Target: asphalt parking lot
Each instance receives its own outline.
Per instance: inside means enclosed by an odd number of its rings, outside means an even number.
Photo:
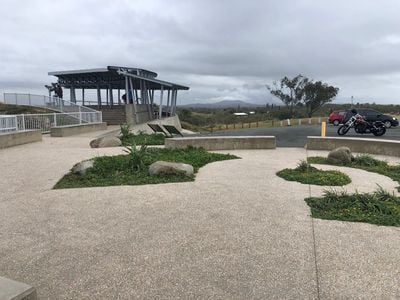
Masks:
[[[307,136],[316,136],[320,135],[321,129],[321,125],[297,125],[295,126],[290,126],[270,128],[251,128],[235,130],[218,131],[207,135],[220,136],[224,135],[227,136],[239,136],[246,135],[253,136],[272,135],[276,137],[278,147],[304,147],[306,142]],[[400,128],[389,128],[383,137],[377,137],[371,134],[356,134],[352,128],[344,137],[370,138],[400,140]],[[327,136],[338,136],[337,131],[338,127],[327,125]]]

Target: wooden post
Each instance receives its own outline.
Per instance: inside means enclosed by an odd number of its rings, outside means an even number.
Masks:
[[[118,104],[121,105],[120,91],[120,88],[118,88]]]

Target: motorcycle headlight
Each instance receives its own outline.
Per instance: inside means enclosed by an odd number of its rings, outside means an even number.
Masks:
[[[393,120],[396,120],[395,116],[394,118],[393,116]]]

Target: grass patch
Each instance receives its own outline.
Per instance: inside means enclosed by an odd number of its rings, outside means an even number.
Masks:
[[[162,133],[156,134],[148,134],[141,132],[138,133],[140,134],[135,134],[130,131],[130,126],[128,125],[121,125],[120,128],[120,135],[119,137],[123,146],[134,145],[164,145],[165,141],[165,137]]]
[[[348,194],[344,192],[326,191],[323,197],[313,197],[304,199],[311,208],[312,217],[322,219],[370,223],[372,224],[392,226],[400,226],[400,199],[380,188],[376,191],[372,193],[364,193]]]
[[[6,104],[0,103],[0,115],[2,114],[7,115],[28,114],[33,114],[50,113],[54,111],[52,111],[44,108],[40,108],[36,107],[19,105]]]
[[[154,162],[162,160],[163,161],[180,162],[190,164],[194,167],[195,174],[202,166],[212,162],[239,158],[233,155],[227,154],[210,153],[201,148],[196,148],[191,147],[184,149],[172,149],[150,148],[143,151],[140,150],[134,151],[127,150],[128,155],[123,155],[96,157],[94,160],[94,166],[83,176],[71,173],[66,174],[54,187],[56,189],[105,186],[126,185],[136,185],[192,181],[194,180],[194,176],[187,176],[183,174],[178,174],[151,176],[148,173],[148,167]],[[139,156],[140,163],[137,162]]]
[[[121,142],[124,146],[133,144],[133,143],[137,145],[164,145],[165,141],[165,136],[162,134],[148,134],[140,133],[136,135],[134,133],[127,137],[121,138]]]
[[[282,178],[289,181],[296,181],[304,184],[308,184],[328,186],[342,186],[350,183],[351,179],[345,174],[341,172],[337,171],[323,171],[309,165],[306,161],[302,161],[295,169],[285,169],[278,172],[277,175]]]
[[[309,163],[320,164],[325,164],[343,166],[349,167],[356,168],[380,174],[388,177],[400,183],[400,165],[394,166],[389,165],[386,161],[376,159],[369,155],[360,155],[356,156],[352,162],[347,164],[337,164],[333,163],[324,157],[309,157],[308,160]],[[400,190],[400,187],[397,188]]]

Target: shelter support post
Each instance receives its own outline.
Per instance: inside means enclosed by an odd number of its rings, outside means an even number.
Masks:
[[[164,87],[165,86],[161,85],[160,96],[159,112],[159,119],[163,118],[162,117],[162,111],[163,97]]]
[[[133,101],[134,88],[132,80],[132,78],[129,78],[130,88],[130,90],[127,95],[127,99],[129,99],[129,104],[131,100],[132,101],[134,113],[135,119],[135,123],[138,124],[139,122],[138,116],[137,112],[136,101]]]
[[[98,107],[100,108],[102,106],[101,103],[102,99],[101,98],[101,92],[100,87],[97,87],[97,97]]]

